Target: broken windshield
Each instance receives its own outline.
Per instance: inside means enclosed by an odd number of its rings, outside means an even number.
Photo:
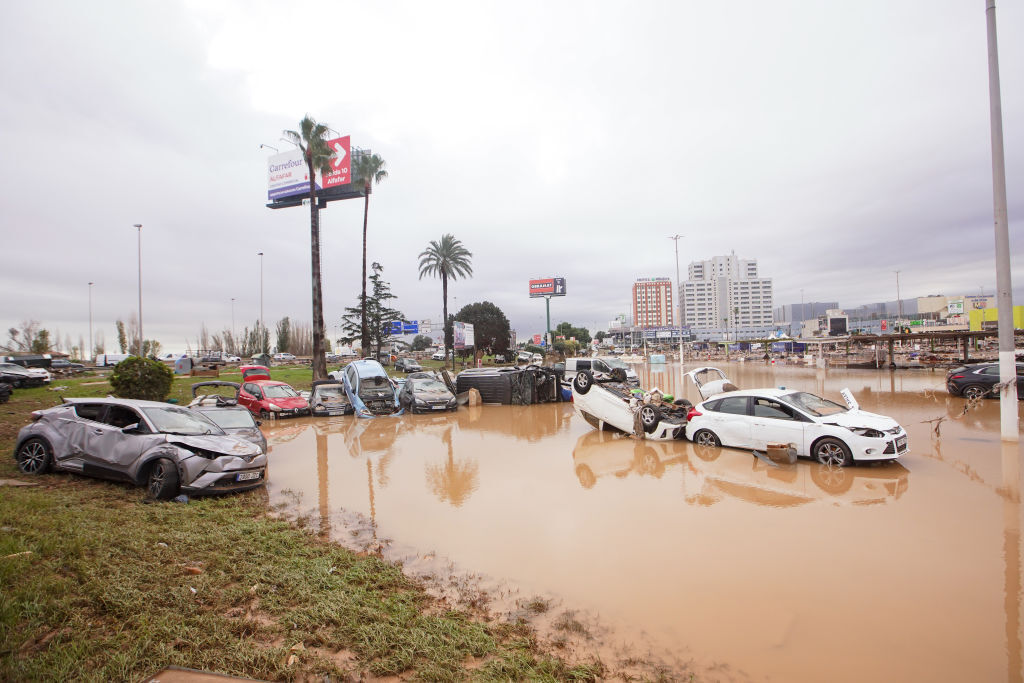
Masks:
[[[824,416],[847,412],[848,408],[828,400],[806,392],[797,392],[779,397],[780,400],[791,405],[801,409],[815,416]]]

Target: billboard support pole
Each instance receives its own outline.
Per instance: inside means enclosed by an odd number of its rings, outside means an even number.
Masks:
[[[545,296],[546,306],[546,343],[549,348],[551,348],[552,338],[551,332],[550,317],[550,302],[551,298],[549,294],[549,296]]]

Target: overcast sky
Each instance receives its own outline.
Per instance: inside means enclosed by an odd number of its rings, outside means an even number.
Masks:
[[[729,253],[759,261],[760,276],[773,278],[775,304],[836,300],[844,307],[896,298],[896,268],[903,297],[995,292],[991,156],[984,0],[838,0],[834,2],[360,2],[92,2],[6,3],[0,33],[0,218],[2,226],[0,321],[4,330],[29,318],[76,340],[88,334],[88,284],[93,281],[93,324],[114,351],[114,322],[137,309],[137,234],[132,224],[142,223],[143,329],[168,350],[183,350],[203,324],[214,331],[234,327],[252,326],[259,314],[260,257],[264,251],[265,319],[311,320],[309,210],[266,208],[267,144],[286,150],[281,134],[308,113],[386,159],[390,176],[370,197],[368,259],[380,262],[407,319],[441,319],[441,281],[418,278],[418,253],[448,232],[472,251],[473,278],[451,285],[449,309],[487,299],[503,309],[521,338],[544,329],[544,301],[527,297],[530,277],[566,277],[568,296],[552,300],[552,320],[602,330],[615,315],[629,312],[630,285],[637,277],[676,276],[672,234],[680,233],[679,264]],[[1005,1],[998,6],[1002,98],[1015,301],[1023,304],[1024,132],[1024,8]],[[322,214],[324,309],[329,335],[360,290],[362,200],[332,203]]]

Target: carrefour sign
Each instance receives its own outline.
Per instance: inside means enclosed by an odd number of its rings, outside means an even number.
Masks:
[[[301,150],[297,148],[271,156],[268,160],[268,200],[274,200],[309,193],[309,178],[307,166]],[[331,170],[324,179],[318,170],[313,180],[317,190],[348,184],[351,180],[350,136],[344,136],[328,141],[328,146],[332,149]]]

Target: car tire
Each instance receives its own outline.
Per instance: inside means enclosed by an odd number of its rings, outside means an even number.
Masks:
[[[813,445],[812,456],[815,460],[823,465],[837,467],[844,467],[853,463],[852,455],[848,446],[842,441],[835,438],[827,437],[820,440]]]
[[[589,370],[584,370],[577,373],[573,380],[573,387],[576,392],[582,395],[584,395],[589,392],[593,385],[594,380],[592,375]]]
[[[178,495],[179,483],[179,474],[175,465],[169,458],[159,458],[151,465],[147,478],[147,492],[150,498],[161,500],[168,500]]]
[[[259,414],[259,418],[262,420],[266,420],[270,418],[270,414],[269,411],[264,410],[260,410]]]
[[[701,429],[693,436],[693,442],[699,446],[712,447],[716,448],[721,446],[721,442],[715,433],[707,429]]]
[[[661,420],[662,415],[659,409],[655,406],[648,404],[643,404],[639,410],[640,421],[645,433],[649,434],[654,432]]]
[[[25,441],[18,449],[16,456],[17,466],[22,473],[32,475],[39,475],[49,471],[52,463],[52,449],[45,439],[38,437],[34,437]]]
[[[965,386],[960,395],[969,400],[975,400],[980,399],[989,394],[989,390],[987,388],[980,385],[972,385]]]

